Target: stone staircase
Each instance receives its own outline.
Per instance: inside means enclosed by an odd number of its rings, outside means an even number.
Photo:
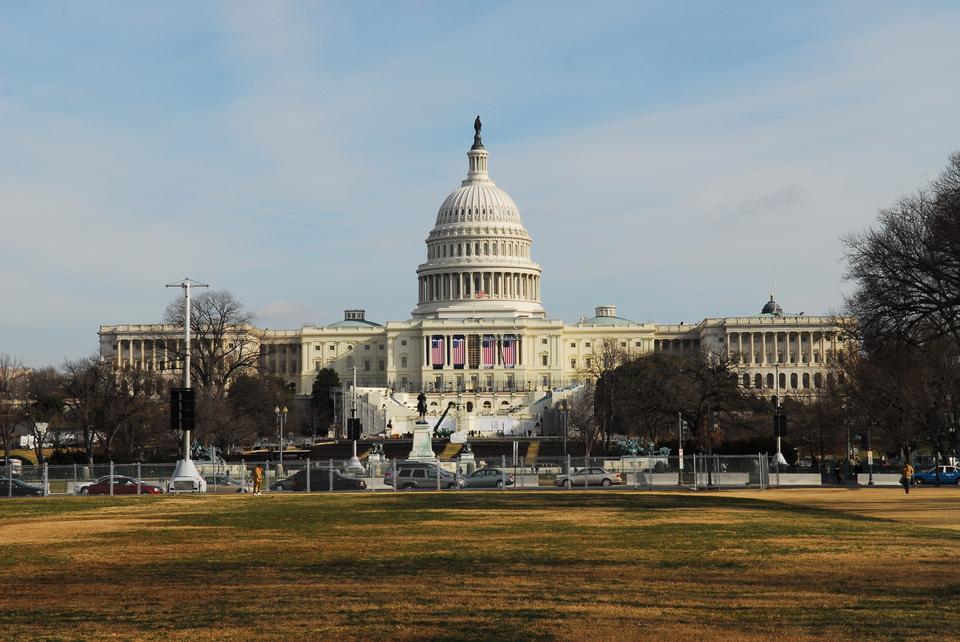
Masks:
[[[462,448],[463,444],[455,443],[447,443],[438,456],[439,459],[444,460],[450,460],[457,456]]]

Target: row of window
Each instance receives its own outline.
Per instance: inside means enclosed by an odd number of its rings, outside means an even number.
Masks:
[[[798,374],[792,372],[789,376],[789,389],[809,389],[812,383],[815,390],[823,387],[824,378],[822,373],[814,373],[812,377],[809,373]],[[758,373],[752,376],[746,373],[742,377],[742,384],[743,388],[770,389],[775,389],[775,377],[773,373],[768,373],[765,378]],[[779,388],[788,390],[788,375],[784,373],[779,373]],[[833,373],[827,373],[826,380],[828,386],[833,384]]]
[[[526,245],[519,242],[502,242],[477,241],[472,243],[447,243],[435,244],[428,246],[428,259],[470,256],[503,256],[529,258],[529,249]]]

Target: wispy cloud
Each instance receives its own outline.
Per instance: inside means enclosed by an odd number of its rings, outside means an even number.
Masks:
[[[951,61],[960,57],[960,11],[949,6],[867,9],[829,3],[790,8],[759,4],[694,10],[613,4],[602,7],[507,4],[478,8],[464,21],[461,7],[338,5],[284,2],[226,2],[202,8],[176,3],[145,13],[81,5],[61,18],[27,7],[0,20],[0,144],[6,151],[0,159],[0,275],[5,285],[0,347],[37,365],[94,350],[97,323],[157,320],[171,295],[162,285],[185,274],[232,291],[270,327],[332,322],[345,307],[365,307],[376,321],[406,318],[416,296],[415,270],[441,200],[464,176],[472,115],[482,113],[493,178],[517,200],[544,272],[544,303],[553,316],[574,320],[600,302],[615,302],[624,316],[667,321],[749,312],[763,303],[775,269],[783,305],[812,313],[837,306],[842,270],[839,234],[870,224],[877,209],[927,181],[957,146],[955,107],[960,101]]]

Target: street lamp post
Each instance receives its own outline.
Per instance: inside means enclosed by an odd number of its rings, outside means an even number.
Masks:
[[[176,489],[180,486],[187,486],[197,492],[205,493],[206,489],[206,483],[191,459],[191,437],[189,429],[183,429],[182,442],[183,457],[178,462],[168,482],[168,490]],[[198,283],[186,278],[180,282],[167,284],[166,288],[181,288],[184,295],[184,343],[183,376],[182,385],[184,390],[191,390],[191,295],[191,288],[208,288],[207,284]]]
[[[567,454],[567,425],[568,403],[566,399],[560,401],[561,419],[563,434],[563,448],[564,458]]]
[[[868,474],[868,486],[874,486],[873,473],[873,455],[871,437],[871,422],[868,422],[867,427],[867,452]]]
[[[279,465],[278,476],[282,474],[282,467],[284,450],[283,439],[283,430],[288,412],[288,409],[285,405],[283,408],[276,406],[274,411],[277,418],[279,429],[279,436],[278,457]]]

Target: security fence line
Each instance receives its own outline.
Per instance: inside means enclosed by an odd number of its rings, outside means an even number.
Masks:
[[[249,492],[253,489],[253,472],[258,466],[263,473],[262,492],[306,492],[432,490],[438,491],[489,488],[501,490],[551,488],[574,490],[604,488],[701,490],[801,486],[817,486],[837,482],[829,465],[821,470],[783,465],[767,454],[740,456],[694,454],[683,458],[664,456],[537,457],[529,462],[522,456],[472,454],[448,460],[417,462],[375,454],[362,461],[349,459],[245,460],[223,463],[194,461],[200,474],[206,479],[208,493]],[[118,495],[168,492],[167,483],[174,470],[175,463],[116,463],[24,466],[18,478],[8,468],[7,495],[14,495],[14,479],[43,488],[43,495]],[[891,470],[872,474],[878,485],[895,485],[900,477]],[[865,483],[861,480],[842,479],[843,483]]]

